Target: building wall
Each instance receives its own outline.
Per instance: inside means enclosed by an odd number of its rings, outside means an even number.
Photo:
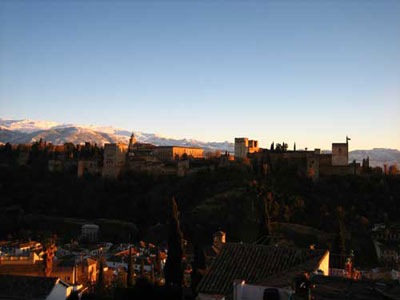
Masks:
[[[248,151],[248,142],[249,144],[248,138],[235,138],[235,143],[234,147],[235,159],[242,159],[247,157]]]
[[[320,262],[319,266],[319,270],[323,271],[324,275],[327,276],[329,275],[329,263],[330,253],[328,250],[327,252],[324,256]]]
[[[203,158],[203,154],[204,150],[199,148],[195,148],[177,147],[173,147],[173,157],[176,158],[178,157],[180,159],[184,157],[186,155],[187,157],[194,158]]]
[[[67,286],[63,284],[58,281],[51,292],[47,297],[46,300],[62,300],[67,299],[72,292],[73,291],[73,287],[71,286]]]
[[[317,179],[321,176],[330,176],[335,175],[339,176],[354,175],[360,175],[362,171],[362,168],[359,163],[347,163],[348,157],[347,144],[340,144],[346,146],[340,151],[340,155],[338,155],[338,147],[332,147],[337,150],[335,158],[333,154],[320,153],[319,149],[312,151],[296,151],[272,152],[268,150],[264,150],[249,156],[257,161],[261,169],[266,164],[268,171],[274,172],[275,168],[285,163],[289,167],[296,167],[300,176],[308,176],[313,175],[313,178]],[[333,164],[334,158],[336,160],[336,165]]]
[[[54,265],[50,276],[53,277],[57,277],[70,284],[75,284],[74,279],[74,271],[75,267],[71,266],[65,267],[55,266]]]
[[[163,161],[173,160],[173,148],[171,147],[158,147],[154,149],[153,150],[153,156],[160,160]]]
[[[38,262],[34,264],[3,265],[0,269],[0,274],[20,275],[29,276],[45,276],[44,270],[44,266],[43,262]],[[73,280],[74,280],[73,274],[74,274],[74,266],[65,267],[61,267],[53,264],[53,266],[50,277],[57,277],[70,284],[74,284]]]
[[[183,158],[186,156],[189,158],[203,158],[203,156],[204,150],[200,148],[188,147],[167,146],[165,147],[158,147],[153,149],[153,153],[154,157],[155,157],[162,161],[169,161]]]
[[[121,171],[125,164],[126,158],[127,149],[127,145],[118,143],[117,144],[113,143],[114,144],[105,144],[104,149],[104,154],[103,173],[103,177],[116,178],[120,175]]]
[[[286,165],[290,168],[295,168],[300,176],[312,177],[316,179],[319,177],[319,155],[314,154],[314,151],[286,151],[284,152],[267,152],[266,157],[270,164],[269,166],[272,172],[277,168],[278,168],[282,165]]]
[[[96,241],[98,237],[99,227],[96,225],[92,225],[88,224],[82,226],[82,235],[81,233],[82,238],[88,239],[90,241]]]
[[[352,175],[360,175],[361,173],[361,168],[359,164],[354,165],[350,164],[351,165],[341,166],[320,166],[320,175],[323,176],[330,176],[335,175],[339,176]]]
[[[200,293],[199,292],[198,297],[201,300],[225,300],[226,298],[222,295],[212,295]]]
[[[332,166],[332,154],[320,154],[319,156],[320,160],[319,158],[319,163],[320,167],[327,166]]]
[[[269,288],[273,288],[275,287],[270,287],[258,285],[244,284],[234,284],[233,300],[263,300],[264,298],[264,291]],[[290,299],[290,297],[293,292],[289,290],[283,289],[278,288],[279,295],[279,299],[286,300]]]
[[[308,156],[306,161],[307,163],[307,175],[314,180],[318,179],[319,177],[320,170],[319,163],[319,156],[318,154],[316,155],[312,155]]]
[[[84,265],[86,264],[82,263],[77,267],[77,279],[79,283],[86,285],[88,285],[96,281],[97,267],[96,263],[92,264]]]
[[[28,264],[35,264],[36,262],[41,260],[37,254],[33,252],[31,252],[29,256],[6,256],[0,257],[0,265],[6,265],[23,264],[21,265]]]
[[[259,151],[258,142],[257,140],[249,140],[248,143],[248,147],[247,152],[250,153],[258,152]]]
[[[101,173],[101,170],[96,160],[79,160],[78,165],[77,171],[78,173],[78,177],[81,177],[86,174],[97,175]]]
[[[333,143],[332,146],[332,166],[344,166],[348,165],[348,144],[346,143]]]

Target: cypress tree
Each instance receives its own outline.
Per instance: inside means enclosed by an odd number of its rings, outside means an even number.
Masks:
[[[162,273],[162,272],[160,250],[157,250],[156,255],[155,267],[156,269],[155,268],[156,274],[157,272],[160,276]]]
[[[197,287],[201,280],[205,271],[206,267],[206,266],[204,253],[200,245],[196,243],[194,246],[193,261],[192,268],[193,270],[191,276],[192,282],[192,286],[191,286],[193,295],[196,295],[197,291],[196,292]]]
[[[168,255],[165,267],[164,273],[165,275],[166,285],[172,288],[182,297],[183,268],[183,264],[182,260],[183,256],[183,235],[180,228],[179,216],[178,210],[176,202],[174,198],[172,198],[171,205],[170,223],[170,227],[168,245]]]
[[[259,217],[260,219],[260,227],[258,237],[256,243],[267,243],[267,244],[271,243],[273,234],[272,229],[271,211],[273,206],[273,198],[272,193],[267,191],[267,187],[262,183],[256,182],[255,186],[255,190],[260,213]]]
[[[145,274],[144,263],[144,258],[141,258],[140,273],[141,278],[145,278]]]
[[[154,261],[152,261],[151,268],[151,273],[150,280],[153,285],[154,285],[156,281],[155,278],[155,265]]]
[[[105,295],[105,289],[104,270],[104,265],[103,258],[100,258],[99,269],[99,273],[97,281],[95,294],[97,299],[102,299]]]
[[[134,285],[134,269],[132,253],[132,249],[130,246],[129,251],[128,263],[127,278],[127,287],[133,287]]]

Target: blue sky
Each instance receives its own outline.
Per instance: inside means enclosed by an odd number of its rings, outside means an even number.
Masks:
[[[0,114],[1,118],[20,119],[24,118],[86,124],[108,125],[148,132],[158,132],[167,136],[215,141],[232,140],[236,136],[246,136],[259,140],[262,145],[283,141],[302,147],[328,149],[332,141],[344,141],[346,135],[351,136],[352,149],[366,149],[375,147],[400,148],[400,0],[272,1],[211,1],[59,1],[0,1]]]

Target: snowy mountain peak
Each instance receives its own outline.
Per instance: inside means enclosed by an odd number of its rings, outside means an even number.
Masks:
[[[62,125],[61,123],[50,121],[36,121],[27,119],[19,120],[5,120],[7,119],[0,118],[0,126],[9,130],[16,130],[24,132],[32,132],[40,130],[45,130]]]
[[[179,139],[169,138],[159,134],[138,132],[109,126],[82,125],[68,124],[50,121],[18,120],[8,120],[0,118],[0,129],[4,129],[0,134],[0,142],[4,143],[8,142],[13,143],[30,143],[41,138],[54,144],[62,144],[66,142],[71,142],[77,144],[88,142],[96,143],[101,145],[105,143],[120,142],[128,143],[132,131],[139,142],[150,143],[156,145],[194,146],[203,148],[208,151],[223,150],[233,151],[233,144],[228,142],[215,142],[209,143],[191,139]],[[8,130],[6,135],[4,130]]]

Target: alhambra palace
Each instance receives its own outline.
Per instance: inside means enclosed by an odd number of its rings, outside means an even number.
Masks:
[[[296,150],[296,143],[290,151],[286,143],[272,143],[269,149],[259,147],[258,141],[243,137],[234,139],[234,153],[206,152],[201,148],[177,146],[156,146],[152,144],[138,142],[133,133],[129,140],[129,144],[119,143],[107,143],[102,147],[88,143],[81,145],[75,145],[68,143],[61,145],[53,145],[40,140],[32,145],[12,145],[18,150],[19,156],[18,161],[20,165],[28,164],[32,159],[32,147],[46,151],[49,171],[62,172],[66,170],[76,169],[77,176],[96,175],[111,179],[115,179],[128,172],[139,172],[159,176],[171,175],[180,177],[206,170],[212,171],[216,168],[227,166],[249,167],[259,173],[267,175],[284,166],[295,170],[299,176],[305,176],[317,180],[320,176],[341,175],[359,175],[371,171],[369,164],[369,158],[365,158],[361,163],[354,161],[349,163],[349,140],[346,136],[346,143],[332,143],[332,150],[327,153],[319,149],[309,150]]]

